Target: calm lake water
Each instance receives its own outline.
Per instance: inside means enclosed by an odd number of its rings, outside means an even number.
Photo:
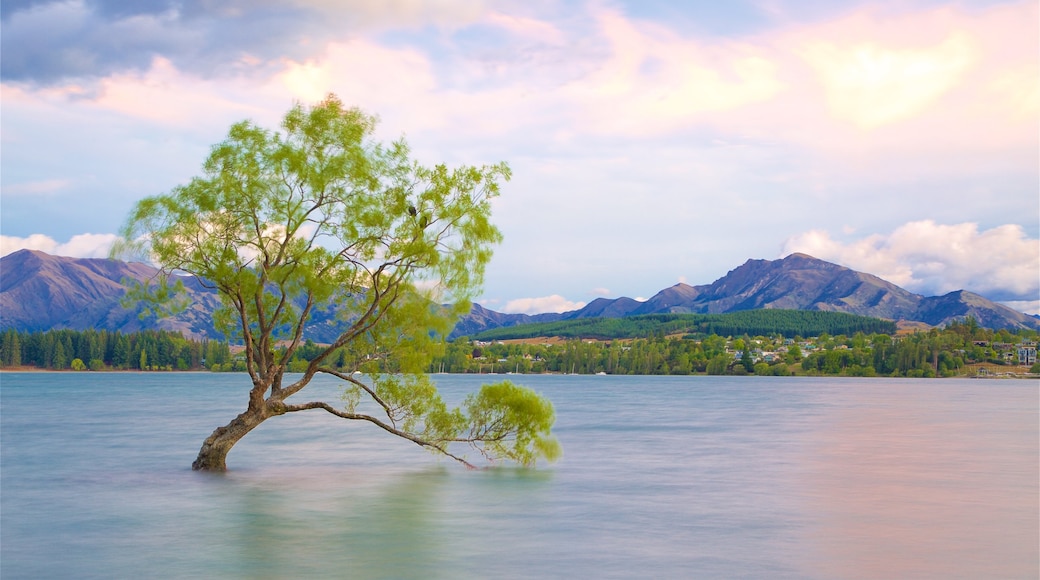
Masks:
[[[318,410],[274,418],[246,437],[231,453],[227,475],[195,474],[189,467],[204,437],[244,408],[247,379],[242,374],[0,373],[0,575],[5,579],[40,578],[1037,578],[1040,546],[1039,384],[1035,381],[566,376],[510,376],[550,397],[556,406],[564,459],[549,467],[468,470],[364,424],[346,422]],[[479,387],[481,377],[438,375],[437,380],[450,403]],[[338,402],[336,383],[324,380],[300,394]]]

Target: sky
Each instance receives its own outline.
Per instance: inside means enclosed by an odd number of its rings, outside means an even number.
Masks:
[[[146,196],[161,194],[201,173],[201,162],[232,124],[246,118],[273,129],[293,103],[313,104],[329,93],[380,117],[379,139],[405,138],[422,163],[479,164],[507,161],[514,175],[494,204],[494,221],[505,235],[488,269],[481,304],[496,311],[533,313],[576,309],[600,296],[645,299],[678,282],[707,285],[750,259],[777,259],[797,251],[875,275],[925,296],[966,288],[1030,314],[1040,312],[1040,14],[1037,1],[898,1],[747,0],[717,1],[424,0],[3,0],[0,17],[0,254],[28,248],[74,257],[105,257],[133,203]]]

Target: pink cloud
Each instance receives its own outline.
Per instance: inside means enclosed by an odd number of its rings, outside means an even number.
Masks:
[[[204,79],[185,74],[160,57],[145,74],[123,74],[105,78],[98,87],[69,86],[25,96],[69,99],[120,114],[167,125],[223,126],[242,117],[274,122],[292,99],[314,102],[329,92],[394,120],[394,127],[416,132],[449,128],[481,137],[525,134],[536,126],[569,138],[607,134],[646,139],[704,124],[727,134],[786,141],[843,158],[926,156],[1034,145],[1040,83],[1035,28],[1037,5],[1029,2],[973,11],[949,8],[894,15],[863,9],[833,21],[785,27],[733,41],[684,36],[664,23],[645,22],[593,4],[587,10],[595,23],[593,34],[539,18],[483,11],[472,1],[419,18],[446,18],[460,26],[476,23],[510,31],[521,37],[543,39],[554,46],[524,47],[534,53],[597,44],[601,51],[574,51],[579,64],[546,58],[543,68],[524,67],[522,60],[497,62],[494,68],[460,53],[447,57],[413,47],[389,47],[362,36],[330,43],[311,60],[275,62],[272,76]],[[434,70],[436,59],[452,58],[446,65],[464,82],[451,84]],[[5,85],[5,101],[20,95]],[[550,81],[556,74],[570,77],[568,81]]]
[[[786,241],[782,254],[802,252],[861,271],[871,273],[914,292],[941,294],[961,289],[985,294],[995,292],[1026,300],[1040,295],[1040,241],[1028,237],[1021,226],[1008,224],[981,231],[976,223],[938,224],[930,219],[903,224],[887,235],[877,234],[848,242],[837,241],[825,230],[813,230],[793,236]]]
[[[553,295],[544,297],[530,298],[523,298],[511,300],[507,302],[501,311],[505,313],[517,313],[534,314],[552,312],[565,312],[579,309],[585,306],[585,302],[577,302],[568,300],[562,296],[558,295]]]

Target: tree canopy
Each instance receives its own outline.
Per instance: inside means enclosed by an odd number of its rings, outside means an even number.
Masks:
[[[188,307],[179,300],[177,277],[187,274],[219,292],[223,306],[215,315],[217,328],[245,346],[245,364],[252,383],[245,412],[207,438],[194,465],[195,469],[224,470],[226,453],[240,438],[268,417],[310,409],[323,409],[342,418],[367,421],[426,448],[465,461],[451,445],[468,443],[489,459],[505,458],[528,464],[560,454],[552,434],[553,406],[532,391],[519,386],[486,386],[459,409],[448,409],[427,376],[421,375],[438,344],[481,285],[485,267],[502,235],[491,222],[491,202],[511,173],[506,163],[480,166],[426,167],[412,160],[403,138],[385,145],[372,138],[377,119],[330,96],[312,107],[297,104],[286,114],[278,132],[245,121],[232,126],[225,141],[214,146],[199,176],[165,194],[143,199],[131,211],[115,254],[154,262],[163,270],[160,279],[131,289],[130,297],[146,299],[162,312]],[[346,329],[309,362],[302,375],[285,375],[290,361],[303,342],[305,325],[313,313],[334,303]],[[340,410],[323,401],[299,403],[287,401],[320,373],[339,377],[345,382],[347,407]],[[353,369],[332,368],[330,357],[344,348],[352,354]],[[373,360],[392,360],[400,374],[379,373]],[[380,414],[358,413],[360,399],[373,401]]]

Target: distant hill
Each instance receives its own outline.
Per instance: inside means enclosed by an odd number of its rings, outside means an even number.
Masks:
[[[470,313],[460,319],[452,333],[452,337],[474,335],[491,329],[504,328],[533,323],[552,322],[562,319],[562,314],[552,313],[532,315],[524,314],[506,314],[487,309],[478,304],[473,304]]]
[[[102,329],[127,333],[147,329],[173,330],[197,338],[224,338],[213,326],[212,314],[219,304],[217,293],[189,277],[182,279],[192,305],[183,312],[168,318],[142,317],[143,307],[124,308],[120,301],[126,291],[122,280],[148,281],[158,276],[158,269],[145,264],[105,259],[84,259],[54,256],[39,251],[21,250],[0,258],[0,329],[13,328],[20,331],[43,331],[53,329]],[[340,328],[334,311],[317,310],[306,328],[306,336],[318,342],[330,342],[338,336]]]
[[[611,318],[581,318],[519,325],[488,330],[472,337],[477,340],[486,341],[548,337],[593,339],[606,340],[692,334],[730,336],[748,335],[753,336],[770,336],[781,335],[788,338],[818,336],[824,334],[852,336],[858,332],[893,334],[897,331],[895,322],[840,312],[775,309],[756,309],[728,313],[712,314],[648,314]]]
[[[935,298],[916,295],[879,278],[799,253],[779,260],[750,260],[710,285],[676,284],[641,302],[630,298],[596,299],[580,310],[532,315],[498,313],[476,304],[458,323],[451,336],[472,335],[495,328],[567,320],[681,313],[712,314],[761,309],[778,309],[841,312],[896,321],[915,321],[937,326],[972,315],[983,326],[991,328],[1040,328],[1040,320],[963,290]],[[219,338],[212,324],[212,313],[219,303],[216,293],[190,278],[184,279],[192,304],[186,311],[168,319],[140,318],[141,308],[124,309],[119,302],[125,291],[120,282],[125,279],[144,281],[154,278],[158,270],[145,264],[103,259],[82,259],[52,256],[38,251],[22,250],[0,258],[0,329],[13,328],[24,331],[64,328],[83,330],[90,328],[131,332],[147,328],[175,330],[197,337]],[[317,310],[305,330],[305,336],[317,342],[331,342],[342,329],[334,308]]]
[[[53,256],[38,251],[22,250],[0,258],[0,327],[31,331],[67,328],[81,330],[92,328],[132,333],[147,328],[172,330],[199,337],[216,337],[211,314],[218,303],[217,295],[190,279],[184,280],[193,304],[186,312],[170,319],[141,318],[142,307],[125,309],[119,303],[126,290],[120,282],[125,279],[144,281],[154,278],[158,270],[145,264],[102,259],[81,259]]]
[[[963,289],[938,297],[926,297],[912,293],[880,278],[803,254],[796,253],[779,260],[749,260],[712,284],[695,286],[680,283],[662,290],[643,303],[628,298],[598,299],[581,309],[559,314],[555,320],[573,320],[596,317],[615,317],[654,314],[719,314],[761,309],[772,309],[838,312],[897,321],[920,322],[937,327],[972,315],[983,326],[998,329],[1039,328],[1039,320]],[[549,322],[554,320],[510,319],[508,326],[530,322]],[[481,314],[485,320],[494,320],[485,312]],[[464,319],[458,328],[466,328]],[[493,327],[486,323],[484,330]]]

